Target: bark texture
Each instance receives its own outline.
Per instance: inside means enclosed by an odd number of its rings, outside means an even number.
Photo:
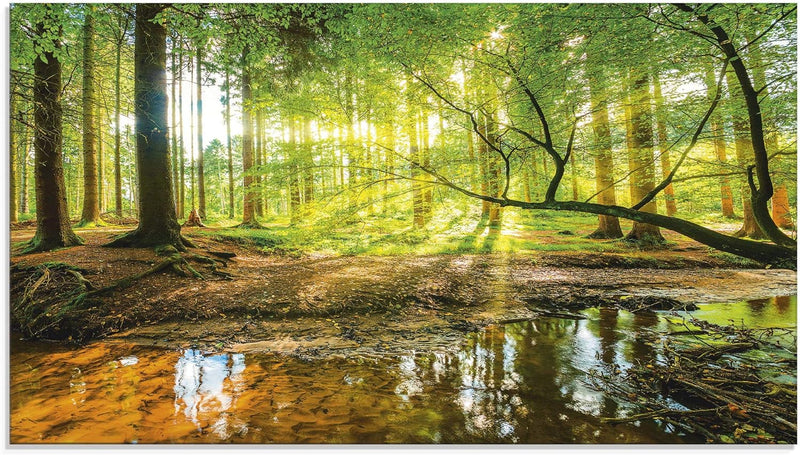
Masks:
[[[181,236],[174,203],[167,135],[168,130],[166,68],[166,28],[160,23],[152,22],[166,6],[162,4],[136,4],[134,93],[135,115],[136,154],[139,183],[138,187],[139,217],[140,221],[137,229],[111,242],[107,246],[134,247],[170,245],[181,251],[193,244]]]
[[[62,155],[62,150],[61,63],[55,56],[53,51],[45,51],[41,57],[34,60],[34,119],[36,128],[34,138],[36,205],[37,230],[25,252],[30,252],[51,250],[56,248],[82,244],[82,240],[72,231],[68,214]],[[36,25],[37,34],[41,37],[46,36],[47,30],[57,26],[57,20],[48,13],[40,24]],[[60,38],[54,38],[52,42],[52,49],[59,50],[61,46]]]

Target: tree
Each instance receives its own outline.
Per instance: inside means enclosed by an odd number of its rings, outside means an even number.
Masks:
[[[61,33],[60,18],[55,5],[47,5],[42,18],[36,25],[35,38],[43,52],[34,60],[34,119],[36,128],[34,137],[37,229],[25,252],[47,251],[57,248],[83,244],[82,239],[72,232],[68,215],[62,156],[62,120],[61,95],[62,91],[61,48]]]
[[[655,187],[655,172],[653,160],[653,136],[648,79],[648,75],[644,72],[636,74],[632,69],[628,74],[629,87],[629,103],[626,107],[629,162],[630,184],[631,199],[632,203],[643,200]],[[658,226],[636,221],[625,239],[648,243],[663,243],[665,240],[661,234]],[[652,200],[643,206],[641,210],[650,213],[657,213],[656,200]]]
[[[138,175],[139,227],[111,242],[106,246],[125,247],[139,247],[163,245],[171,245],[180,251],[194,245],[181,235],[174,204],[167,136],[168,128],[167,111],[166,56],[166,28],[157,16],[166,8],[164,4],[137,4],[135,15],[135,53],[134,88],[136,133],[136,158]]]
[[[605,205],[616,205],[616,199],[613,175],[613,160],[610,129],[609,125],[607,104],[604,96],[597,89],[590,86],[590,97],[592,117],[592,127],[596,143],[595,155],[596,190],[598,194],[598,203]],[[598,215],[598,228],[588,237],[598,239],[613,239],[623,237],[619,219],[612,216]]]
[[[83,34],[83,117],[83,151],[84,165],[83,188],[84,194],[83,209],[79,225],[83,226],[96,225],[100,220],[100,213],[98,189],[99,185],[98,173],[97,152],[95,148],[96,141],[95,114],[95,75],[94,38],[95,30],[94,7],[86,4]]]
[[[251,114],[252,104],[253,103],[250,70],[248,58],[249,46],[245,44],[242,54],[241,60],[242,74],[241,78],[242,114],[242,123],[243,127],[242,140],[242,150],[244,190],[243,217],[243,221],[239,226],[245,228],[260,228],[261,226],[257,219],[255,210],[256,190],[254,187],[255,180],[250,169],[254,166],[253,151],[253,123]]]

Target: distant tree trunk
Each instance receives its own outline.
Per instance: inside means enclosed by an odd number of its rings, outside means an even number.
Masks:
[[[255,183],[258,189],[256,193],[255,202],[255,208],[257,217],[263,217],[263,195],[261,171],[262,161],[263,138],[262,134],[263,128],[263,124],[262,109],[256,110],[255,131],[255,164],[259,170],[255,176]]]
[[[198,197],[198,213],[201,219],[206,219],[206,213],[205,183],[204,160],[203,127],[202,98],[202,45],[199,45],[196,52],[197,100],[197,136],[198,146],[197,169]]]
[[[723,166],[727,164],[725,134],[723,125],[717,112],[713,112],[710,119],[710,130],[713,137],[715,154],[718,162]],[[722,215],[726,218],[732,218],[735,216],[733,202],[733,197],[729,176],[721,176],[720,181],[721,205]],[[712,101],[714,97],[714,88],[716,84],[714,69],[710,64],[706,69],[705,80],[707,87],[707,98]]]
[[[653,86],[655,106],[655,113],[658,144],[660,156],[662,175],[665,180],[670,175],[672,167],[669,152],[669,145],[667,142],[666,121],[664,117],[664,100],[661,89],[661,84],[659,79],[658,72],[653,72]],[[663,191],[666,211],[668,216],[674,216],[677,212],[677,208],[673,186],[671,182]]]
[[[182,251],[193,244],[181,236],[174,203],[167,135],[168,129],[166,69],[166,29],[162,22],[153,22],[157,15],[166,7],[162,4],[136,4],[134,91],[136,131],[136,154],[138,181],[139,225],[137,229],[111,242],[107,246],[138,247],[162,245],[171,245]]]
[[[83,112],[82,116],[83,136],[83,153],[84,165],[83,188],[84,194],[83,209],[79,225],[93,225],[99,223],[98,180],[97,156],[95,146],[96,139],[94,111],[95,98],[94,93],[94,25],[93,6],[87,4],[85,12],[85,18],[83,30],[83,85],[82,100]]]
[[[482,140],[478,140],[478,149],[477,158],[479,163],[480,183],[480,190],[481,194],[489,194],[489,178],[490,180],[488,163],[489,157],[488,145]],[[486,129],[485,118],[480,114],[477,127],[479,135],[486,137]],[[482,204],[481,218],[489,218],[491,203],[484,200]]]
[[[503,186],[502,169],[502,165],[497,152],[492,151],[487,158],[488,176],[488,190],[490,195],[497,198],[501,195]],[[486,136],[489,141],[497,147],[500,147],[498,126],[495,117],[496,109],[494,109],[486,115]],[[496,229],[500,227],[502,216],[502,206],[493,202],[489,208],[489,227]]]
[[[115,68],[115,137],[114,166],[115,190],[115,213],[118,219],[122,217],[122,184],[121,161],[121,60],[122,48],[125,42],[127,24],[127,20],[121,28],[119,38],[116,43]]]
[[[423,109],[421,113],[422,131],[421,163],[426,169],[430,169],[431,165],[430,137],[429,124],[429,117],[427,109]],[[422,208],[425,224],[429,223],[432,216],[432,195],[433,193],[431,185],[426,185],[423,189],[423,204]]]
[[[82,240],[72,231],[68,214],[62,156],[61,62],[55,57],[61,48],[59,19],[54,17],[49,9],[53,6],[47,6],[48,11],[42,21],[36,25],[36,32],[42,43],[48,41],[42,56],[34,60],[34,118],[36,127],[34,139],[35,159],[36,205],[37,231],[25,251],[31,252],[52,250],[56,248],[82,244]],[[57,37],[53,37],[54,30],[57,30]]]
[[[190,193],[191,203],[190,205],[192,210],[196,209],[196,190],[195,167],[196,162],[195,147],[195,114],[194,110],[195,102],[195,97],[194,92],[190,89],[190,100],[189,104],[190,108],[190,161],[189,165],[190,177]],[[189,76],[190,84],[193,77],[194,71],[190,56],[189,61]]]
[[[780,183],[775,186],[775,191],[772,200],[772,215],[776,225],[783,228],[790,229],[795,227],[794,221],[791,212],[791,207],[788,195],[788,191],[785,184]]]
[[[18,177],[17,173],[18,167],[18,148],[15,119],[19,115],[17,111],[17,102],[16,88],[12,84],[9,109],[10,114],[9,123],[9,154],[10,158],[9,179],[9,219],[12,224],[18,221],[18,210],[17,206],[18,198],[18,184],[17,186]]]
[[[120,152],[122,135],[122,113],[120,107],[121,102],[120,91],[120,63],[122,52],[122,43],[117,43],[117,60],[114,72],[114,121],[116,125],[114,132],[114,212],[118,218],[122,218],[122,165]]]
[[[242,142],[243,177],[244,183],[243,212],[243,221],[240,227],[255,228],[261,227],[256,218],[255,207],[255,192],[253,187],[254,179],[250,172],[253,165],[253,124],[250,109],[252,109],[252,99],[251,78],[248,60],[249,45],[245,45],[241,59],[242,65],[242,123],[243,127]]]
[[[311,119],[308,117],[304,117],[304,133],[303,137],[304,143],[304,158],[305,168],[303,173],[304,177],[304,202],[307,204],[313,202],[314,198],[314,165],[312,153],[312,139]]]
[[[655,186],[655,172],[653,160],[653,134],[649,92],[648,77],[646,73],[634,75],[632,71],[629,75],[630,80],[629,91],[629,105],[626,110],[629,114],[629,156],[632,204],[636,203],[647,195]],[[661,243],[665,241],[658,226],[635,221],[631,230],[625,239],[646,243]],[[651,200],[640,210],[649,213],[657,213],[656,200]]]
[[[177,80],[179,77],[177,60],[178,50],[176,44],[177,40],[173,39],[171,58],[172,67],[170,107],[171,107],[171,119],[170,134],[171,144],[170,153],[172,160],[173,195],[175,196],[176,216],[180,218],[180,204],[178,200],[180,193],[179,182],[180,182],[178,174],[179,169],[178,160],[179,151],[178,146],[178,134],[176,108],[177,104],[176,91]]]
[[[422,185],[417,179],[422,178],[422,171],[412,163],[420,164],[419,159],[419,139],[417,131],[417,115],[413,108],[413,97],[412,93],[413,81],[409,74],[406,80],[406,93],[408,109],[406,113],[406,118],[404,124],[409,140],[409,158],[412,162],[411,168],[412,182],[412,200],[413,228],[423,228],[425,224],[423,208],[423,197]]]
[[[300,213],[301,195],[299,169],[298,163],[297,136],[296,120],[293,116],[289,116],[289,167],[290,171],[289,182],[290,191],[289,198],[289,206],[291,223],[294,224],[298,222],[300,218]]]
[[[226,68],[225,76],[226,92],[226,133],[227,137],[228,167],[228,188],[229,192],[228,199],[229,204],[228,211],[228,215],[229,219],[233,219],[235,215],[234,192],[233,158],[232,153],[231,124],[231,113],[230,106],[231,102],[230,89],[230,78],[229,69]]]
[[[598,191],[598,203],[605,205],[616,205],[616,199],[613,174],[613,160],[611,134],[609,124],[607,103],[605,97],[596,88],[590,87],[590,95],[592,118],[591,124],[595,138],[595,157],[596,191]],[[623,237],[618,217],[606,215],[598,215],[598,228],[588,237],[598,239],[614,239]]]
[[[20,193],[19,212],[23,214],[29,213],[28,194],[29,189],[28,180],[28,163],[29,149],[32,145],[32,141],[28,137],[28,127],[23,130],[25,132],[24,139],[22,142],[22,147],[20,151]]]
[[[97,170],[98,168],[97,176],[98,206],[99,212],[104,213],[106,205],[104,186],[104,153],[103,130],[103,124],[102,120],[103,116],[100,111],[100,107],[98,107],[96,116],[97,124],[96,130],[97,132]]]

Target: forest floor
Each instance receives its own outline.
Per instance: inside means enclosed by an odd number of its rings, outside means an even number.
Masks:
[[[94,297],[71,317],[72,332],[61,332],[77,342],[95,338],[169,347],[196,347],[206,350],[282,352],[305,356],[357,353],[367,355],[446,346],[469,331],[491,323],[542,316],[578,317],[576,310],[592,306],[651,301],[645,299],[659,298],[669,303],[724,302],[796,294],[796,271],[747,268],[692,241],[675,236],[667,248],[644,251],[528,251],[479,254],[398,255],[265,254],[264,249],[241,239],[215,235],[216,228],[184,228],[182,232],[198,245],[189,252],[211,257],[210,251],[234,252],[235,258],[219,259],[217,269],[226,273],[214,274],[209,266],[190,262],[204,278],[180,277],[167,270],[145,276],[129,285]],[[20,285],[35,265],[65,263],[75,267],[97,289],[124,278],[147,270],[164,260],[151,248],[130,249],[106,248],[102,245],[131,227],[106,227],[76,231],[85,239],[85,245],[43,253],[21,255],[22,243],[34,235],[32,227],[23,225],[11,230],[12,304],[26,288]],[[542,233],[535,241],[567,242],[566,235]],[[56,281],[48,292],[46,282],[37,292],[59,293]]]

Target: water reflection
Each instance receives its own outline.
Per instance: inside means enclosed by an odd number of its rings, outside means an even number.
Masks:
[[[660,346],[645,341],[643,331],[670,331],[670,324],[654,313],[633,314],[612,309],[586,310],[586,320],[548,318],[493,327],[466,336],[461,345],[450,350],[374,359],[331,359],[310,361],[272,354],[204,353],[194,349],[176,352],[100,342],[77,350],[36,343],[12,343],[11,368],[11,442],[335,443],[561,443],[696,442],[655,423],[611,426],[600,423],[599,416],[627,416],[640,410],[585,385],[588,370],[597,368],[612,374],[659,353]],[[777,322],[794,327],[795,297],[704,308],[696,313],[713,319],[736,317],[769,326]]]

